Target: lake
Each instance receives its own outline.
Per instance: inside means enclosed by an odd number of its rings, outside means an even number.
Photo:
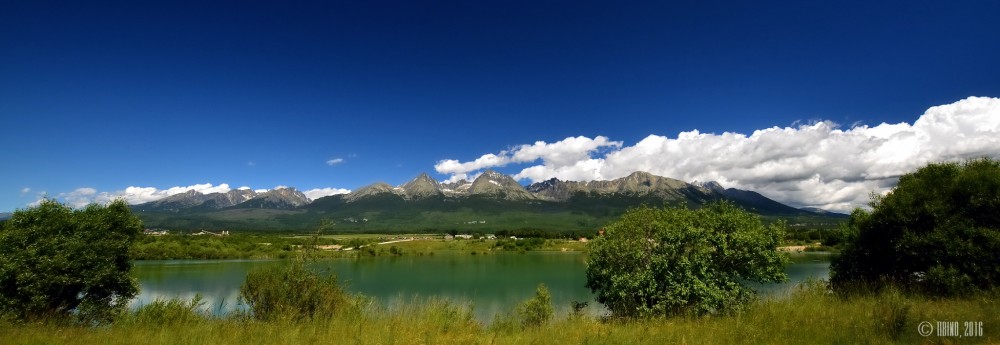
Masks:
[[[573,301],[585,301],[589,303],[588,311],[596,316],[604,311],[584,285],[586,281],[585,255],[578,253],[546,252],[530,252],[525,254],[505,253],[486,255],[448,255],[381,257],[324,260],[311,265],[314,269],[334,271],[350,291],[374,297],[385,303],[417,297],[439,296],[460,303],[473,303],[475,316],[481,321],[490,321],[495,314],[510,311],[516,304],[533,297],[535,288],[541,282],[549,288],[557,315],[564,315],[569,312]],[[256,266],[282,264],[279,261],[229,260],[169,260],[165,261],[136,261],[134,270],[141,287],[140,295],[132,302],[133,306],[144,304],[158,298],[175,298],[190,299],[200,293],[211,313],[220,314],[242,307],[237,304],[238,290],[249,270]],[[798,283],[810,278],[827,280],[829,269],[829,253],[802,253],[793,255],[791,264],[786,267],[790,280],[780,284],[754,285],[765,296],[782,296]]]

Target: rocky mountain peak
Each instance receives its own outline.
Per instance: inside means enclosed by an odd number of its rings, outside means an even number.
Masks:
[[[587,182],[567,181],[562,181],[555,178],[530,185],[527,190],[543,198],[562,202],[579,193],[605,195],[621,194],[632,195],[648,195],[655,196],[670,200],[687,198],[686,194],[696,187],[679,180],[654,175],[648,172],[636,171],[624,177],[612,180],[596,180]],[[708,191],[701,192],[707,197]]]
[[[248,207],[271,208],[285,209],[299,207],[310,203],[310,199],[302,193],[293,187],[280,187],[258,194],[248,201],[240,204]]]
[[[714,193],[721,194],[725,193],[725,188],[715,181],[701,182],[696,181],[691,183],[694,185],[703,188]]]
[[[448,183],[440,183],[441,191],[446,195],[453,196],[466,195],[471,187],[472,183],[464,179],[462,179],[457,181]]]
[[[175,194],[159,200],[148,203],[151,207],[173,210],[176,210],[198,206],[210,199],[205,195],[193,189],[191,189],[181,193]]]
[[[503,174],[491,169],[488,169],[479,176],[497,180],[498,179],[503,179],[508,177],[510,177],[504,174]]]
[[[397,193],[397,189],[385,182],[377,182],[358,189],[344,196],[345,201],[351,202],[375,195],[386,193],[395,194]]]
[[[486,170],[473,181],[473,188],[478,183],[487,183],[506,188],[512,188],[523,189],[523,187],[515,180],[510,176],[491,170]]]
[[[562,182],[562,181],[554,177],[547,180],[539,182],[534,183],[525,188],[530,192],[535,193],[540,192],[554,188]]]
[[[626,179],[635,180],[648,180],[654,178],[659,176],[657,176],[652,174],[644,171],[636,171],[626,176]]]
[[[617,191],[621,193],[644,194],[652,192],[676,190],[691,186],[685,182],[670,178],[658,176],[642,171],[636,171],[624,178],[616,180],[618,182]]]
[[[491,170],[487,170],[474,180],[469,188],[469,195],[482,195],[496,197],[509,200],[524,200],[535,199],[535,196],[529,192],[515,180],[510,176]]]
[[[420,199],[438,195],[442,195],[442,186],[435,180],[425,173],[422,173],[412,180],[401,186],[406,198],[411,199]]]

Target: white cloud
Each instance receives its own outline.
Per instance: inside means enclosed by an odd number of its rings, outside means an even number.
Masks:
[[[621,147],[622,142],[610,141],[607,137],[599,136],[592,139],[582,136],[570,137],[554,143],[547,143],[543,141],[537,141],[533,144],[520,145],[509,150],[502,151],[498,154],[486,154],[473,161],[463,163],[453,159],[440,160],[434,167],[437,172],[451,175],[464,174],[483,169],[505,166],[512,163],[523,163],[541,160],[546,165],[555,166],[568,165],[587,158],[600,149],[606,147],[616,148]]]
[[[27,187],[25,187],[21,189],[21,194],[22,196],[31,192],[31,188]]]
[[[106,203],[122,197],[128,204],[138,204],[158,200],[172,195],[186,192],[189,190],[195,190],[204,194],[217,193],[225,193],[231,190],[228,184],[223,183],[217,186],[209,183],[186,186],[177,186],[165,189],[160,189],[153,187],[144,187],[130,186],[122,190],[110,192],[98,192],[96,189],[87,187],[83,188],[79,188],[71,192],[57,194],[54,198],[74,207],[82,207],[92,203]],[[43,195],[37,200],[28,205],[37,205]]]
[[[79,188],[69,193],[60,194],[60,197],[66,201],[70,205],[74,207],[81,207],[91,203],[92,198],[96,195],[96,189],[92,188]]]
[[[334,195],[342,194],[346,194],[352,191],[348,189],[338,188],[318,188],[305,191],[302,193],[305,195],[311,200],[315,200],[319,198]]]
[[[676,138],[652,134],[630,147],[600,136],[593,139],[583,137],[568,138],[555,143],[538,142],[483,156],[473,161],[463,162],[451,159],[439,161],[434,167],[439,173],[450,174],[452,180],[478,170],[516,163],[541,163],[524,168],[514,177],[535,182],[555,177],[566,180],[604,180],[622,177],[638,170],[688,181],[717,181],[725,186],[757,191],[776,200],[796,206],[816,206],[843,212],[865,204],[871,191],[882,193],[894,186],[899,176],[932,162],[953,161],[983,156],[1000,157],[1000,98],[972,97],[954,103],[930,108],[913,123],[884,124],[843,129],[829,121],[781,128],[775,127],[755,131],[749,135],[738,133],[702,133],[696,130],[679,133]],[[601,153],[599,148],[609,148],[609,152]]]
[[[331,166],[342,163],[345,161],[343,158],[335,158],[326,161],[326,164]]]
[[[448,179],[439,182],[444,183],[452,183],[457,182],[462,180],[471,181],[469,178],[468,174],[462,173],[452,174]]]
[[[216,186],[210,183],[204,183],[187,186],[177,186],[162,190],[154,187],[140,187],[132,186],[128,187],[124,190],[112,192],[102,192],[94,198],[93,202],[108,202],[118,198],[123,198],[130,204],[138,204],[158,200],[169,196],[186,192],[192,190],[205,194],[216,193],[227,193],[232,189],[225,182]]]
[[[467,182],[472,182],[482,174],[482,172],[477,172],[479,173],[471,174],[461,173],[452,175],[447,179],[443,181],[440,181],[440,183],[453,183],[458,182],[463,180]]]

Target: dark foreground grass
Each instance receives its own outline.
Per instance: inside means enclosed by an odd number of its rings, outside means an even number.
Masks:
[[[828,293],[819,284],[803,289],[784,299],[759,301],[743,314],[719,317],[655,319],[632,321],[603,321],[584,316],[566,315],[540,326],[523,329],[497,328],[475,322],[470,306],[456,305],[440,299],[417,300],[385,306],[370,302],[360,310],[342,313],[327,319],[306,321],[278,320],[261,322],[240,314],[220,319],[189,314],[190,303],[167,301],[156,313],[140,310],[129,314],[113,324],[97,328],[33,323],[27,324],[0,323],[0,343],[7,344],[392,344],[745,344],[939,344],[1000,343],[1000,294],[994,292],[961,299],[933,299],[903,295],[893,292],[843,298]],[[920,336],[917,326],[923,321],[974,321],[983,323],[983,337],[956,337]]]

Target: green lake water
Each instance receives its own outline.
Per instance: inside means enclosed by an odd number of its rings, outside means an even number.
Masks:
[[[313,264],[314,269],[335,271],[341,281],[346,283],[348,290],[374,297],[385,303],[411,300],[415,297],[442,297],[456,302],[473,304],[477,319],[488,322],[497,313],[509,311],[518,303],[532,297],[536,286],[542,282],[549,288],[557,314],[562,315],[569,312],[573,301],[585,301],[589,303],[588,311],[596,316],[604,311],[585,287],[585,256],[579,253],[502,253],[490,255],[450,255],[383,257],[352,259],[329,259]],[[144,304],[157,298],[176,298],[189,299],[200,293],[212,313],[220,314],[243,307],[237,304],[238,290],[249,270],[256,266],[281,264],[280,261],[228,260],[170,260],[166,261],[137,261],[134,270],[142,290],[132,306]],[[829,254],[821,253],[794,254],[792,263],[785,268],[790,278],[786,283],[754,285],[765,296],[782,296],[798,283],[810,278],[827,279],[829,269]]]

